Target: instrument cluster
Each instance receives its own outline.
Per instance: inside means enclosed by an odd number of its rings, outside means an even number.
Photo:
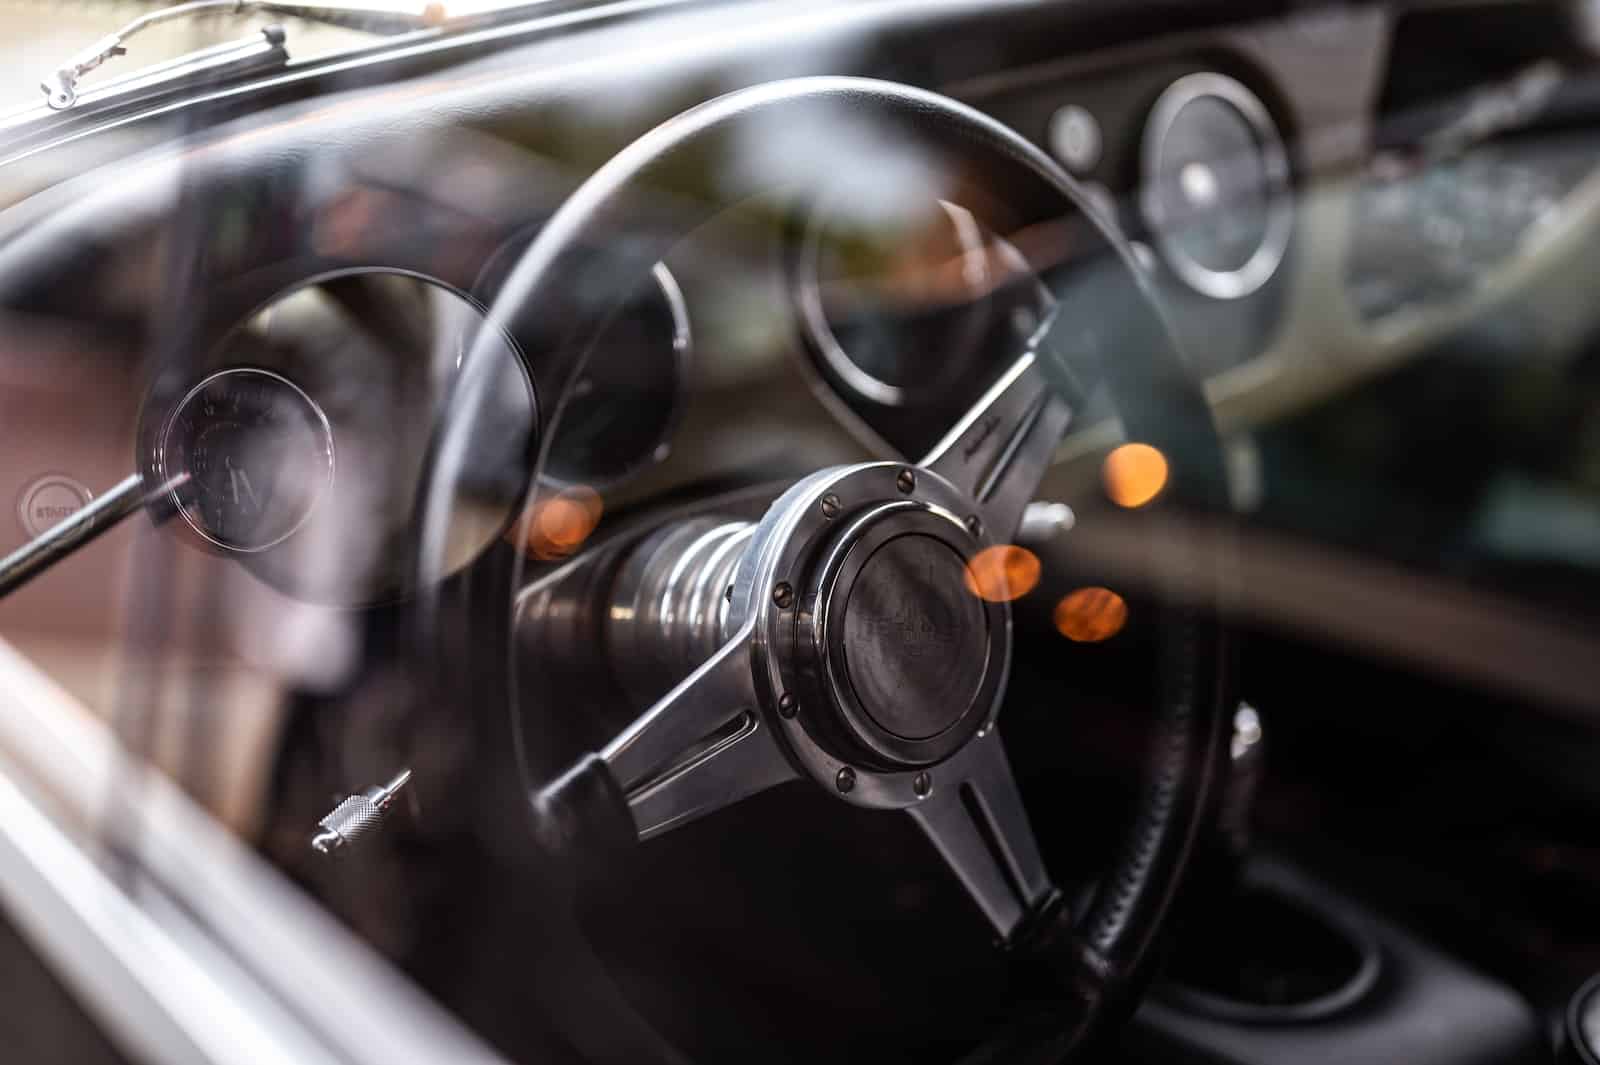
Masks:
[[[451,496],[446,571],[454,573],[511,530],[538,460],[535,389],[516,343],[488,321],[485,310],[533,233],[508,241],[484,266],[471,295],[423,275],[380,269],[341,270],[294,285],[258,308],[146,402],[144,479],[166,496],[160,512],[182,516],[177,528],[196,546],[234,558],[274,587],[308,600],[356,605],[387,601],[409,591],[422,491],[431,478],[449,478]],[[571,391],[537,413],[549,438],[539,479],[553,493],[576,488],[591,495],[625,483],[664,458],[680,415],[692,334],[683,297],[671,272],[661,264],[615,316]],[[441,420],[465,356],[477,345],[486,345],[500,375],[474,425],[468,450],[458,469],[435,469],[433,455]]]
[[[1243,71],[1224,73],[1180,56],[1129,68],[1029,80],[978,94],[973,103],[1033,138],[1078,180],[1088,202],[1127,233],[1169,311],[1194,373],[1208,378],[1237,368],[1263,353],[1281,308],[1296,215],[1291,159],[1276,116]],[[1094,270],[1096,263],[1075,261],[1077,245],[1069,226],[1002,233],[984,231],[968,201],[933,189],[868,226],[854,213],[819,204],[792,259],[794,299],[812,374],[869,442],[911,456],[934,444],[923,427],[944,425],[957,411],[956,398],[977,395],[1020,351],[1056,302],[1039,274],[1059,268]]]

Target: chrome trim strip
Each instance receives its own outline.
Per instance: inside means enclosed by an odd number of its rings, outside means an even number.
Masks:
[[[8,779],[0,775],[0,891],[7,915],[80,997],[122,1049],[138,1057],[168,1065],[209,1064],[248,1060],[266,1065],[315,1065],[340,1061],[288,1023],[234,965],[195,950],[158,921]]]
[[[132,1050],[164,1064],[258,1061],[291,1065],[492,1065],[502,1059],[155,770],[129,756],[108,728],[9,645],[0,639],[0,898],[62,975]]]

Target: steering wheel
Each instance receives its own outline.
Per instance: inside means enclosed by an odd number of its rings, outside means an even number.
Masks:
[[[1223,724],[1232,705],[1225,634],[1213,602],[1163,596],[1160,715],[1136,818],[1088,904],[1069,906],[1041,859],[996,723],[1011,664],[1010,605],[967,590],[968,563],[983,549],[1010,542],[1069,422],[1091,388],[1104,386],[1129,437],[1161,449],[1170,470],[1159,508],[1226,507],[1220,450],[1206,405],[1125,242],[1067,174],[1015,132],[959,102],[905,85],[854,78],[800,78],[733,92],[685,112],[637,140],[592,175],[553,216],[512,272],[489,317],[519,342],[542,400],[541,467],[566,397],[606,320],[673,245],[729,205],[784,192],[803,202],[851,188],[883,193],[882,161],[837,157],[801,173],[761,160],[763,131],[873,126],[937,167],[1004,198],[1009,225],[1046,226],[1068,219],[1094,248],[1039,268],[1055,306],[1011,365],[918,463],[869,462],[814,471],[785,490],[759,520],[656,537],[637,577],[664,599],[659,635],[693,670],[611,740],[552,779],[526,779],[525,804],[541,877],[570,885],[618,852],[797,776],[865,816],[910,815],[944,859],[1006,950],[1044,960],[1059,979],[1061,1010],[1048,1044],[1054,1056],[1072,1050],[1133,997],[1224,770]],[[470,351],[432,456],[435,472],[420,510],[422,569],[437,569],[444,553],[450,471],[467,460],[467,429],[493,383],[491,351]],[[1225,547],[1176,533],[1163,537],[1152,568],[1174,587],[1215,589],[1226,570]],[[643,1059],[612,1044],[596,1054]],[[651,1057],[685,1060],[664,1044]]]

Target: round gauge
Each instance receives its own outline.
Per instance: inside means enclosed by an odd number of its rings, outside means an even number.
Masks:
[[[1216,73],[1196,73],[1174,81],[1156,101],[1146,125],[1143,141],[1143,210],[1146,223],[1166,263],[1183,282],[1201,294],[1218,299],[1236,299],[1257,291],[1274,275],[1286,252],[1293,221],[1286,152],[1265,106],[1238,81]]]
[[[857,396],[887,407],[907,406],[945,390],[968,368],[964,355],[977,349],[990,326],[993,264],[980,226],[969,210],[931,197],[922,211],[908,211],[867,225],[824,211],[814,217],[801,248],[797,302],[805,332],[828,374]]]
[[[654,268],[651,281],[624,304],[600,338],[562,404],[554,422],[544,475],[559,482],[603,486],[616,484],[667,455],[668,443],[681,411],[680,397],[691,340],[689,321],[682,294],[671,272],[660,262]]]
[[[390,270],[355,269],[314,276],[272,294],[195,353],[195,363],[173,364],[153,385],[138,429],[143,473],[206,546],[226,552],[267,585],[301,600],[353,606],[391,601],[413,591],[420,507],[440,507],[446,576],[470,565],[501,541],[525,499],[537,444],[535,396],[520,353],[508,334],[489,323],[480,305],[456,289],[423,276]],[[481,345],[498,375],[460,450],[438,463],[433,448],[465,354]]]
[[[201,537],[227,550],[245,552],[262,551],[288,538],[307,521],[335,476],[331,426],[321,408],[297,385],[277,373],[249,367],[216,372],[196,384],[182,399],[165,425],[160,444],[160,471],[182,516]]]
[[[580,484],[599,489],[616,486],[667,457],[671,438],[683,412],[683,395],[693,343],[688,311],[678,282],[666,264],[656,263],[650,275],[620,307],[588,353],[583,369],[561,400],[548,429],[551,435],[541,479],[564,485]],[[491,303],[539,230],[534,226],[506,243],[489,259],[473,286],[474,293]]]

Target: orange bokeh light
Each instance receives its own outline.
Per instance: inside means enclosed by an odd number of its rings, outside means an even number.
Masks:
[[[1060,634],[1075,642],[1100,642],[1110,638],[1122,630],[1127,620],[1127,604],[1120,595],[1104,587],[1084,587],[1073,591],[1058,602],[1053,613],[1054,624]]]
[[[1128,443],[1115,448],[1105,459],[1102,470],[1104,486],[1108,497],[1119,506],[1133,508],[1144,506],[1158,496],[1168,482],[1169,468],[1165,456],[1156,447],[1140,443]]]
[[[968,562],[965,573],[966,588],[974,595],[989,602],[1009,602],[1027,594],[1038,584],[1041,568],[1039,558],[1027,549],[1013,545],[994,545],[981,550]]]
[[[603,509],[601,498],[594,489],[580,485],[564,489],[554,496],[536,502],[526,533],[526,548],[536,559],[551,560],[568,557],[587,539],[599,522]]]

